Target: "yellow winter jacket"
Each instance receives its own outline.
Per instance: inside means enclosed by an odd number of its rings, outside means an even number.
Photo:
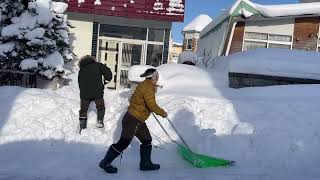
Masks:
[[[130,104],[128,110],[129,113],[138,119],[143,122],[148,119],[149,116],[151,112],[153,112],[160,116],[165,117],[167,113],[161,108],[158,106],[155,100],[155,94],[156,88],[152,81],[148,79],[146,79],[137,86],[134,92],[131,97],[130,102]]]

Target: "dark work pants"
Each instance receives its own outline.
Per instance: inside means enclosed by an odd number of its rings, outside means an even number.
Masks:
[[[117,143],[112,145],[115,149],[121,152],[127,148],[131,142],[134,136],[136,136],[143,145],[147,145],[151,144],[152,140],[149,130],[145,123],[140,121],[129,113],[127,112],[124,116],[122,120],[122,129],[121,136],[118,142]]]
[[[93,101],[94,101],[96,105],[97,113],[97,120],[102,120],[104,119],[105,111],[104,99],[102,97],[101,99],[91,100],[87,100],[81,99],[80,108],[79,114],[80,118],[87,118],[87,113],[89,106],[92,100]]]

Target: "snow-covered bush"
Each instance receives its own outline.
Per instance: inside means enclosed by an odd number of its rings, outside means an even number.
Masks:
[[[64,13],[68,6],[64,3],[60,2],[52,2],[52,0],[32,0],[27,3],[22,0],[4,0],[6,1],[0,4],[0,29],[1,33],[0,40],[0,64],[3,69],[26,70],[36,72],[45,76],[50,79],[55,76],[63,77],[69,72],[64,67],[64,63],[72,60],[74,55],[70,48],[68,37],[69,33],[68,29],[69,25],[67,17]]]
[[[197,66],[203,68],[212,68],[214,66],[216,58],[219,58],[217,57],[213,57],[211,51],[207,52],[209,51],[204,51],[203,56],[198,58]]]
[[[192,63],[195,65],[197,62],[198,58],[197,54],[191,51],[185,51],[181,53],[180,54],[178,58],[178,64],[184,64],[188,63],[187,64],[191,62]]]

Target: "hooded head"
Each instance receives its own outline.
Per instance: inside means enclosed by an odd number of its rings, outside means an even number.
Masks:
[[[156,69],[152,68],[148,68],[150,69],[147,69],[144,73],[139,76],[141,77],[145,77],[146,79],[150,79],[156,84],[158,80],[159,76],[159,75]]]
[[[97,60],[93,57],[89,55],[85,55],[87,56],[83,56],[79,61],[79,64],[78,64],[80,68],[82,68],[91,63],[96,61]]]

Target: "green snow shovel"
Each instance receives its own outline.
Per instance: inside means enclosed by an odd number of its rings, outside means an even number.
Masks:
[[[198,168],[216,167],[221,166],[227,166],[232,165],[236,162],[234,161],[232,161],[214,157],[211,157],[206,155],[198,154],[192,151],[189,147],[186,142],[178,132],[169,118],[166,118],[181,140],[183,144],[179,143],[172,139],[155,115],[156,114],[152,113],[154,117],[157,121],[161,127],[167,135],[171,140],[173,142],[176,144],[177,144],[177,148],[178,152],[183,158],[194,166]]]

